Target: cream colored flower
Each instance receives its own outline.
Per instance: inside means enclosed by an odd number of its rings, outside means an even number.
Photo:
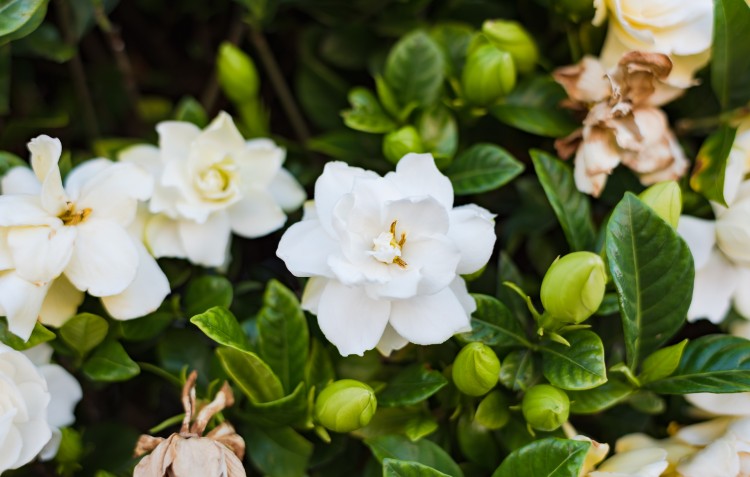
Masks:
[[[574,437],[575,440],[588,441],[592,443],[587,454],[582,468],[579,477],[659,477],[668,468],[667,454],[665,450],[657,448],[649,448],[626,450],[617,453],[604,461],[609,449],[609,445],[596,442],[587,437],[578,435]]]

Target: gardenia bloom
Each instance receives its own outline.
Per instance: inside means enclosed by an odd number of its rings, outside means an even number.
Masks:
[[[634,51],[623,55],[615,67],[608,71],[597,59],[586,57],[577,64],[557,69],[553,74],[555,80],[564,87],[569,96],[568,107],[586,113],[582,128],[554,142],[558,153],[564,160],[575,154],[574,175],[576,186],[580,191],[598,197],[602,192],[609,175],[621,162],[637,174],[642,184],[647,185],[679,178],[687,171],[688,162],[673,133],[664,112],[658,107],[679,95],[683,91],[667,85],[663,81],[673,66],[665,55]]]
[[[615,66],[623,54],[633,50],[660,53],[670,56],[674,67],[667,81],[671,84],[683,88],[689,87],[694,83],[693,78],[694,73],[709,62],[713,32],[713,0],[658,0],[594,0],[596,14],[593,23],[600,26],[609,16],[609,28],[601,56],[602,61],[606,68]]]
[[[7,317],[10,331],[27,340],[39,316],[43,323],[59,326],[74,314],[83,297],[83,292],[100,297],[109,314],[116,319],[130,319],[142,316],[156,309],[169,292],[169,284],[164,274],[140,242],[132,237],[126,229],[134,219],[138,201],[149,198],[152,188],[152,180],[145,171],[131,164],[113,163],[103,158],[88,161],[70,171],[64,188],[58,166],[61,150],[60,140],[42,135],[29,142],[33,172],[25,167],[18,167],[9,171],[2,180],[3,194],[0,198],[0,314]]]
[[[0,343],[0,475],[7,470],[19,468],[32,460],[48,442],[53,435],[47,420],[47,415],[50,397],[45,379],[30,360],[20,352],[14,350]]]
[[[439,172],[431,154],[408,154],[399,161],[395,171],[384,176],[339,162],[329,162],[315,184],[315,204],[307,207],[304,220],[291,226],[282,237],[277,252],[292,273],[301,277],[310,277],[302,299],[303,308],[317,315],[320,328],[342,355],[359,354],[376,347],[386,355],[410,342],[424,345],[442,343],[454,334],[470,330],[470,315],[477,307],[460,275],[472,273],[482,268],[490,257],[495,240],[493,215],[475,204],[453,208],[453,190],[450,180]]]
[[[602,462],[609,451],[609,445],[596,442],[587,437],[578,435],[573,438],[577,440],[588,441],[592,443],[587,454],[582,468],[579,477],[659,477],[668,468],[667,453],[664,449],[652,448],[637,449],[619,452]]]
[[[268,138],[245,141],[228,114],[222,112],[202,131],[191,122],[167,121],[158,124],[159,146],[139,145],[127,149],[120,154],[120,160],[135,163],[149,170],[155,179],[155,191],[148,205],[151,213],[156,214],[148,220],[145,229],[145,241],[154,256],[186,258],[193,263],[209,267],[220,266],[225,263],[232,232],[247,238],[260,237],[281,228],[286,220],[285,210],[293,210],[299,207],[305,199],[305,192],[289,172],[281,167],[286,153]]]
[[[727,162],[724,183],[724,198],[727,203],[732,203],[735,199],[736,195],[745,175],[750,169],[750,117],[746,117],[738,126],[729,156]]]
[[[750,319],[750,273],[750,180],[740,185],[733,202],[728,209],[714,204],[716,221],[706,220],[684,215],[680,217],[678,232],[686,241],[692,253],[695,266],[695,283],[692,301],[688,313],[688,320],[693,321],[705,317],[713,323],[719,323],[724,319],[732,304],[740,315]]]

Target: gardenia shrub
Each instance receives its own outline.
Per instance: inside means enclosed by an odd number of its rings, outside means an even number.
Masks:
[[[4,476],[164,477],[169,476],[374,477],[740,477],[750,475],[750,49],[750,7],[745,0],[600,0],[230,1],[6,0],[0,7],[0,473]]]

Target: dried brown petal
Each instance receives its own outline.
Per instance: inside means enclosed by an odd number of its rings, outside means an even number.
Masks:
[[[238,435],[232,425],[227,422],[224,422],[216,427],[205,436],[223,444],[233,451],[236,456],[241,460],[244,458],[245,448],[246,448],[245,443],[242,437]]]
[[[136,447],[134,451],[134,457],[139,457],[143,455],[153,451],[157,446],[165,440],[164,438],[147,435],[144,434],[140,436],[136,444]]]
[[[683,94],[684,89],[674,87],[666,84],[665,81],[672,69],[672,63],[668,56],[658,53],[651,53],[636,51],[632,51],[623,55],[614,71],[610,75],[612,81],[615,86],[611,103],[627,102],[635,106],[646,105],[654,106],[664,104]]]
[[[226,381],[215,397],[213,401],[201,409],[196,418],[191,429],[191,433],[198,435],[202,435],[210,419],[217,413],[229,406],[233,405],[234,399],[231,388]]]
[[[610,82],[607,77],[606,72],[598,60],[590,56],[586,56],[577,64],[556,69],[553,73],[553,77],[555,81],[562,85],[571,99],[581,103],[593,103],[605,100],[611,96]]]

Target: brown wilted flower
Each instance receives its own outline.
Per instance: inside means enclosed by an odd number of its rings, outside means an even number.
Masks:
[[[564,160],[575,154],[575,180],[578,190],[599,197],[609,175],[620,162],[633,170],[644,185],[681,177],[687,170],[688,162],[669,126],[667,118],[659,106],[679,96],[684,91],[664,82],[673,66],[667,55],[634,51],[623,55],[614,71],[606,72],[600,62],[592,57],[585,57],[577,64],[557,69],[553,74],[554,79],[565,88],[569,98],[563,106],[586,113],[582,128],[554,143],[558,153]]]
[[[179,433],[174,433],[166,439],[143,434],[137,442],[134,454],[138,457],[151,451],[151,454],[143,458],[134,470],[134,477],[188,477],[192,476],[213,477],[245,477],[246,473],[241,462],[245,451],[245,442],[228,422],[224,422],[203,436],[207,424],[214,415],[235,402],[230,386],[225,382],[213,401],[202,408],[192,420],[196,409],[195,381],[198,373],[194,370],[189,376],[183,388],[182,401],[186,413]]]

